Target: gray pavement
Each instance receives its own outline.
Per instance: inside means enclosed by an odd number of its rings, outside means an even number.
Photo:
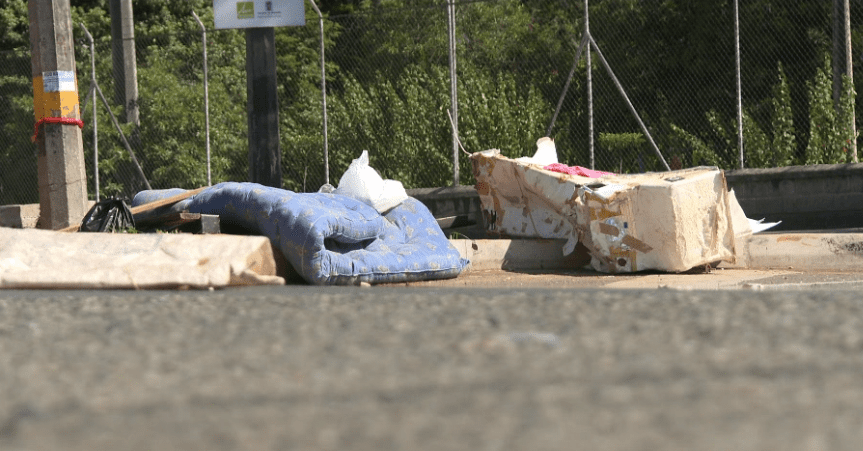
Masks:
[[[679,274],[656,272],[647,272],[616,274],[604,274],[589,270],[471,270],[454,279],[450,279],[405,283],[400,286],[425,287],[480,288],[512,288],[605,289],[659,289],[711,291],[720,290],[831,290],[860,290],[863,286],[863,271],[823,271],[787,269],[759,269],[721,268],[708,270],[698,268]]]
[[[497,273],[513,283],[492,288],[434,286],[331,288],[299,286],[180,292],[0,291],[0,450],[180,449],[185,450],[344,450],[428,449],[513,450],[601,449],[606,450],[857,450],[863,442],[863,306],[859,292],[843,290],[791,290],[601,289],[586,286],[551,289],[540,284],[517,286],[515,279],[537,277],[528,273]],[[589,276],[550,274],[572,280]],[[808,275],[826,282],[830,277]]]

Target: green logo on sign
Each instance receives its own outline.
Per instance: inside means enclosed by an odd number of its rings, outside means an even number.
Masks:
[[[236,2],[237,10],[237,19],[254,19],[254,2],[248,1],[246,2]]]

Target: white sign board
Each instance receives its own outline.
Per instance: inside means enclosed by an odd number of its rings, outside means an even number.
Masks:
[[[287,26],[305,26],[304,0],[214,0],[214,20],[216,29],[239,28],[261,28]]]

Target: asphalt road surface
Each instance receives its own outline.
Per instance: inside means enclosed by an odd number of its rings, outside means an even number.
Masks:
[[[863,441],[863,301],[859,292],[834,290],[754,291],[637,290],[410,287],[325,288],[290,286],[187,292],[0,291],[0,450],[601,450],[859,450]]]

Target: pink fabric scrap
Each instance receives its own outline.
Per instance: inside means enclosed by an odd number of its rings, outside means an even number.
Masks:
[[[559,163],[554,163],[544,167],[545,170],[579,176],[593,178],[598,178],[607,175],[616,175],[613,173],[593,170],[579,166],[569,166]]]

